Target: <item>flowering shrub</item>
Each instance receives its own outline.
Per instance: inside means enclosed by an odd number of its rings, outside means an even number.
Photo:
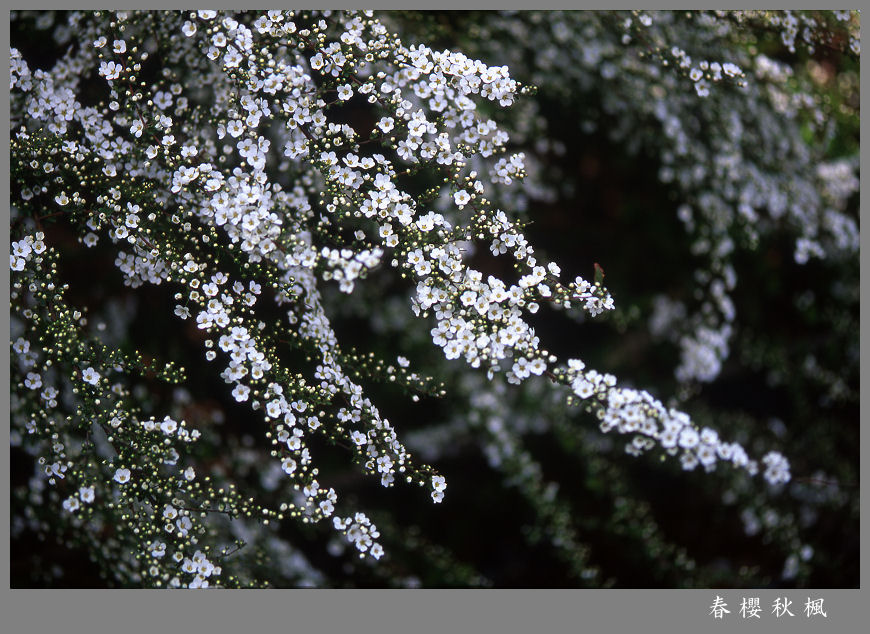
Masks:
[[[153,586],[734,585],[856,583],[857,569],[837,573],[858,547],[828,535],[830,518],[857,528],[857,477],[857,13],[601,13],[439,14],[348,12],[116,12],[12,12],[11,95],[13,539],[38,573],[12,575],[18,584]],[[615,200],[602,166],[640,181]],[[722,532],[699,541],[695,513],[721,521]],[[99,578],[73,578],[77,555],[97,564]],[[604,214],[582,200],[591,181],[600,184]],[[770,309],[796,311],[785,333]],[[51,548],[60,548],[68,565],[44,566]],[[52,50],[33,46],[48,33]],[[486,521],[487,545],[475,527]]]

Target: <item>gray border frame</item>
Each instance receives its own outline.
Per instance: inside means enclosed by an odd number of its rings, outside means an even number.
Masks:
[[[158,631],[215,632],[271,629],[283,632],[404,631],[423,632],[467,631],[484,632],[631,632],[638,631],[699,632],[858,632],[867,600],[868,548],[861,549],[861,588],[808,590],[471,590],[279,590],[195,592],[188,591],[16,590],[0,587],[0,622],[6,632],[153,632]],[[0,561],[9,571],[9,499],[8,388],[9,348],[5,344],[2,349],[0,412],[4,440],[0,445],[0,501]],[[437,9],[467,9],[524,8],[514,0],[462,2],[440,0]],[[419,9],[436,7],[392,0],[367,3],[341,1],[328,3],[333,8],[368,5],[378,9]],[[742,598],[759,597],[763,618],[746,620],[738,615]],[[807,598],[824,598],[828,618],[807,618],[802,611]],[[777,597],[789,597],[795,617],[774,618],[769,607]],[[717,621],[709,612],[716,596],[722,596],[732,613]],[[536,9],[581,8],[577,2],[551,1],[537,4]],[[865,255],[868,237],[861,236],[860,270],[866,281],[870,263]],[[8,153],[0,156],[3,173],[1,192],[8,196]],[[769,8],[793,8],[807,0],[767,3]],[[861,125],[861,163],[865,163],[868,133]],[[3,23],[0,41],[8,51],[9,21]],[[860,392],[870,391],[870,380],[864,371],[860,377]],[[670,2],[668,8],[700,8],[697,3]],[[9,227],[7,222],[0,224],[5,245],[9,245]],[[861,457],[867,456],[867,433],[861,435]],[[8,297],[9,271],[3,266],[2,281]],[[861,491],[862,517],[866,517],[867,492]],[[8,129],[0,125],[0,139],[8,143]],[[8,333],[9,316],[3,312],[0,321]],[[9,100],[3,98],[2,113],[9,117]],[[42,8],[80,8],[55,0],[58,6]],[[147,4],[152,8],[179,8],[161,3]],[[862,459],[861,480],[866,481],[867,469]],[[866,339],[861,346],[862,360],[867,352]],[[866,69],[861,69],[861,82],[866,85]],[[861,222],[865,221],[865,205],[861,203]],[[866,410],[861,409],[861,423],[864,428]],[[202,4],[227,5],[226,0]],[[861,300],[868,299],[862,284]],[[866,312],[860,320],[864,331]],[[868,531],[862,526],[862,541]]]

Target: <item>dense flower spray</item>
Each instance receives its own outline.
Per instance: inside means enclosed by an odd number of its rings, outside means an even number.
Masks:
[[[55,37],[74,42],[49,70],[36,68],[14,47],[10,54],[12,175],[13,441],[38,462],[29,496],[52,503],[65,523],[98,557],[109,582],[127,585],[190,587],[328,583],[322,573],[272,528],[290,521],[331,526],[330,552],[356,551],[374,571],[401,530],[358,505],[330,476],[324,455],[333,445],[383,487],[418,485],[435,504],[449,499],[451,480],[437,471],[439,440],[479,430],[491,465],[522,488],[545,532],[579,581],[594,586],[608,583],[566,509],[522,443],[508,403],[531,392],[553,422],[580,408],[598,429],[552,423],[559,434],[584,437],[587,453],[604,431],[626,436],[625,453],[673,459],[684,471],[735,471],[730,478],[779,491],[792,477],[785,451],[695,421],[681,408],[701,383],[715,380],[727,356],[735,322],[732,227],[739,226],[752,240],[784,218],[800,228],[794,259],[857,252],[857,226],[846,207],[858,184],[848,159],[817,164],[791,136],[782,141],[782,157],[755,161],[747,154],[754,140],[740,114],[741,102],[775,104],[764,116],[795,119],[807,96],[785,89],[788,68],[762,55],[697,59],[679,43],[722,22],[735,32],[760,16],[640,14],[554,17],[542,45],[538,22],[495,16],[476,58],[404,39],[400,17],[369,12],[203,12],[73,12],[58,20]],[[679,345],[679,399],[668,401],[570,355],[562,357],[534,323],[543,306],[564,311],[583,322],[617,309],[597,264],[592,282],[536,249],[527,231],[527,200],[555,195],[538,157],[519,146],[544,128],[522,130],[535,94],[560,76],[546,59],[576,32],[592,43],[568,71],[578,83],[606,81],[605,109],[615,110],[640,86],[651,95],[613,135],[624,140],[633,120],[656,120],[664,129],[659,177],[686,196],[676,212],[691,236],[700,296],[697,312],[659,296],[651,329]],[[197,367],[181,367],[120,344],[130,316],[114,305],[115,329],[90,319],[65,280],[64,253],[76,248],[109,254],[127,289],[168,288],[172,305],[152,307],[154,320],[173,319],[201,348]],[[464,377],[454,392],[419,368],[410,352],[391,361],[345,342],[335,317],[380,291],[382,306],[371,310],[370,329],[424,333],[441,357],[435,366]],[[439,429],[408,431],[369,387],[372,381],[400,387],[412,400],[456,398],[470,407]],[[196,404],[181,386],[195,374],[211,374],[248,427],[241,446],[221,447],[218,464],[201,460],[219,444],[225,411]],[[512,75],[509,40],[494,33],[522,27],[540,72],[526,85]],[[722,143],[694,144],[691,113],[712,102],[708,125],[729,126]],[[685,575],[695,564],[655,528],[648,538]],[[794,181],[776,184],[771,162],[796,162]],[[617,49],[639,40],[653,53],[639,61]],[[168,399],[148,394],[144,381],[174,386]],[[43,531],[44,520],[24,514],[17,521]],[[635,531],[641,519],[620,515],[614,522]],[[259,562],[271,558],[278,572],[264,579]],[[448,556],[430,548],[435,566],[452,567]],[[487,582],[474,574],[456,573],[461,585]],[[791,21],[766,20],[792,34]],[[480,265],[480,253],[507,265]],[[502,55],[505,64],[489,65],[480,59]],[[401,575],[390,583],[419,583]]]

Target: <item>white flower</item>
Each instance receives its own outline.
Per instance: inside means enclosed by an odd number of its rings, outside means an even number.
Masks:
[[[528,377],[530,373],[529,368],[529,361],[525,358],[520,358],[513,364],[512,369],[515,376],[520,379],[524,379]]]
[[[698,445],[699,441],[699,435],[693,428],[687,427],[680,432],[679,441],[679,445],[684,448],[690,449]]]
[[[461,209],[470,201],[471,197],[464,189],[454,193],[454,200],[457,206]]]
[[[116,470],[113,478],[117,483],[123,484],[127,483],[130,479],[131,473],[129,469],[125,468],[120,468]]]
[[[268,416],[272,418],[277,418],[281,413],[281,409],[280,400],[276,399],[269,402],[266,407],[266,411]]]
[[[773,451],[765,455],[762,461],[766,466],[764,474],[765,479],[771,484],[779,484],[788,482],[791,478],[790,473],[790,468],[788,460],[779,452]]]
[[[233,120],[228,123],[226,127],[227,131],[232,137],[237,138],[244,132],[244,124],[239,120]]]
[[[167,417],[160,425],[160,428],[163,433],[167,435],[173,435],[178,428],[178,423],[174,420]]]
[[[22,257],[26,258],[31,254],[32,248],[30,244],[25,240],[20,240],[12,243],[12,254],[17,257]]]
[[[534,358],[528,366],[531,373],[537,375],[541,375],[546,369],[546,365],[544,361],[539,358]]]
[[[440,475],[432,476],[432,485],[434,491],[443,492],[446,487],[446,478]]]
[[[24,382],[25,386],[33,390],[39,389],[42,385],[42,376],[36,373],[29,372]]]
[[[250,390],[250,388],[246,386],[238,383],[232,392],[233,397],[239,402],[247,401]]]
[[[80,503],[78,498],[74,497],[70,497],[65,499],[62,505],[64,509],[70,512],[74,512],[80,507]]]
[[[183,536],[187,535],[189,531],[193,526],[192,522],[188,516],[184,516],[176,519],[176,526],[178,530]]]
[[[116,54],[121,54],[127,51],[126,42],[123,40],[114,40],[113,45],[113,52]]]
[[[351,87],[349,84],[345,84],[338,87],[338,98],[344,101],[349,100],[353,96],[353,92]]]
[[[388,133],[389,131],[393,129],[394,125],[393,118],[385,116],[380,119],[377,125],[384,133]]]
[[[572,389],[576,395],[583,399],[586,399],[590,397],[594,394],[594,385],[583,377],[577,377],[572,383]]]
[[[79,487],[79,495],[81,500],[86,503],[90,503],[94,501],[95,498],[94,487]]]
[[[718,433],[714,430],[705,427],[701,430],[700,437],[701,442],[709,445],[716,446],[719,441]]]
[[[82,374],[82,380],[92,385],[97,385],[101,377],[92,367],[87,367]]]
[[[739,66],[729,62],[727,62],[722,65],[722,69],[727,76],[732,77],[737,76],[742,74],[742,71]]]
[[[123,67],[113,61],[106,62],[104,61],[100,63],[99,74],[109,80],[117,79],[123,69]]]
[[[154,96],[153,101],[154,105],[155,105],[162,110],[164,110],[172,105],[172,96],[168,92],[164,91],[158,91]]]

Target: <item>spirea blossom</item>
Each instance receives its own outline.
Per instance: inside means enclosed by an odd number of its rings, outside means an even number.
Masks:
[[[70,527],[106,538],[117,581],[130,585],[198,588],[261,583],[237,567],[237,561],[270,561],[278,584],[323,585],[323,573],[286,539],[286,521],[326,530],[330,554],[381,575],[405,526],[360,501],[361,485],[335,472],[344,464],[389,494],[419,496],[436,513],[449,510],[448,491],[469,495],[440,471],[451,440],[479,447],[486,463],[523,496],[534,518],[525,538],[555,547],[575,578],[592,585],[604,579],[563,494],[525,445],[528,435],[558,428],[561,447],[584,452],[583,469],[653,455],[686,478],[730,478],[736,490],[781,491],[793,481],[786,440],[740,424],[696,419],[691,397],[725,372],[739,329],[736,243],[756,243],[779,222],[795,231],[793,260],[801,265],[857,250],[857,225],[846,211],[858,189],[856,162],[819,162],[792,136],[782,137],[780,158],[749,160],[774,121],[796,122],[814,102],[791,93],[785,64],[731,45],[720,57],[708,41],[755,17],[634,12],[593,16],[492,16],[485,29],[517,33],[468,43],[476,51],[440,50],[402,34],[402,18],[365,11],[172,12],[72,12],[53,37],[82,40],[48,69],[31,68],[22,48],[10,50],[11,132],[15,215],[10,251],[15,327],[11,340],[16,438],[38,465],[34,497],[63,510]],[[689,235],[694,303],[657,295],[649,312],[605,286],[603,268],[556,260],[537,242],[529,200],[554,198],[559,187],[546,182],[546,158],[567,152],[546,121],[532,85],[516,76],[520,46],[548,91],[559,68],[579,90],[604,85],[598,118],[630,152],[654,155],[658,182],[672,187],[674,219]],[[546,321],[557,311],[578,322],[615,324],[620,331],[648,319],[650,337],[674,346],[675,399],[572,357]],[[78,243],[105,260],[106,272],[138,305],[95,295],[93,312],[66,281],[62,257]],[[469,403],[468,412],[431,433],[392,400],[448,402],[448,382]],[[634,520],[622,509],[631,487],[614,481],[606,506],[625,535],[649,535],[664,559],[675,552],[642,508]],[[149,349],[131,350],[133,312],[147,326],[172,323]],[[420,546],[443,569],[461,569],[436,548]],[[786,162],[799,166],[792,181],[769,174]],[[746,98],[763,115],[760,124],[742,115]],[[549,413],[512,417],[506,403],[519,407]],[[625,437],[617,460],[608,452],[614,435]],[[194,346],[198,365],[176,363]],[[49,219],[64,224],[62,233],[43,228]],[[681,572],[694,566],[680,553]],[[432,367],[448,381],[423,374]]]

